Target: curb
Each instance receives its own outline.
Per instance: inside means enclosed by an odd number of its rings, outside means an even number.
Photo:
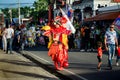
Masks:
[[[73,77],[67,76],[61,73],[65,73],[68,74],[64,71],[59,71],[54,68],[52,64],[48,64],[41,61],[37,59],[33,56],[29,54],[28,55],[25,51],[21,53],[20,54],[30,60],[38,65],[52,74],[58,77],[59,78],[61,79],[59,80],[76,80],[78,79],[73,79]]]

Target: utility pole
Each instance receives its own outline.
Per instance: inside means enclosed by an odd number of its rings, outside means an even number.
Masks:
[[[18,11],[19,21],[19,25],[20,23],[20,0],[18,0]]]
[[[10,23],[12,23],[12,9],[9,10],[10,18]]]
[[[49,5],[48,9],[49,7],[49,9],[48,22],[50,25],[53,18],[54,14],[53,13],[53,5],[55,0],[50,0]]]

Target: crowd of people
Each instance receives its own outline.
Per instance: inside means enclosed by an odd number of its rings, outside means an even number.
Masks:
[[[120,41],[119,38],[120,38],[116,31],[114,29],[115,25],[113,25],[113,24],[106,27],[105,26],[101,27],[102,28],[97,27],[93,24],[92,26],[83,26],[75,30],[77,31],[73,34],[74,33],[70,33],[67,37],[68,37],[68,43],[67,50],[71,50],[88,51],[98,51],[98,55],[97,56],[98,60],[98,64],[97,68],[100,69],[102,62],[102,55],[104,50],[108,52],[108,65],[112,70],[112,60],[114,57],[116,52],[117,53],[118,53],[116,61],[116,65],[118,66],[119,65],[118,62],[120,57],[120,53],[119,42]],[[45,46],[49,45],[49,38],[42,34],[45,32],[42,28],[42,26],[36,26],[38,27],[32,26],[28,28],[26,27],[17,27],[14,25],[11,24],[8,26],[0,28],[0,48],[4,50],[8,55],[8,53],[12,54],[12,50],[20,51],[24,50],[25,47],[43,46]],[[58,24],[58,22],[55,23]],[[114,51],[118,50],[117,51],[117,52]],[[60,23],[59,25],[61,25]]]
[[[99,70],[101,69],[102,59],[102,55],[103,53],[107,53],[108,55],[108,66],[110,69],[111,71],[112,69],[112,64],[114,58],[115,60],[115,55],[117,55],[116,60],[116,66],[120,65],[119,64],[119,62],[118,62],[120,58],[120,48],[117,46],[120,45],[120,36],[118,32],[117,33],[115,29],[116,25],[114,24],[112,24],[105,26],[98,27],[93,24],[92,26],[84,26],[78,29],[75,34],[69,36],[69,47],[70,49],[74,49],[76,48],[81,51],[95,51],[99,54],[97,54],[98,64],[97,69]]]
[[[21,26],[18,26],[20,27],[11,24],[9,25],[7,26],[9,27],[4,27],[0,28],[0,48],[4,50],[6,53],[11,53],[12,55],[12,50],[19,51],[25,50],[23,49],[26,47],[27,47],[42,46],[40,45],[45,46],[47,45],[47,38],[41,34],[44,32],[40,29],[42,28],[38,26],[36,29],[35,26],[32,26],[27,29],[27,27],[21,28]]]

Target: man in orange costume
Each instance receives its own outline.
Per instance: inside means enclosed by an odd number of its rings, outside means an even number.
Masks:
[[[57,70],[63,70],[64,67],[68,67],[68,42],[67,35],[70,35],[71,33],[71,31],[66,29],[65,25],[67,21],[66,18],[65,18],[60,15],[61,16],[57,16],[53,22],[54,25],[48,26],[43,27],[43,29],[45,30],[44,28],[46,27],[50,27],[44,32],[44,36],[45,35],[49,37],[49,41],[48,46],[49,50],[48,55],[51,56],[51,57],[54,62],[54,64]]]

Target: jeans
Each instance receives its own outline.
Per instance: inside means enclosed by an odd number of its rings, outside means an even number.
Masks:
[[[120,57],[120,56],[117,56],[116,63],[119,61]]]
[[[108,44],[108,63],[111,68],[112,64],[112,59],[114,58],[115,52],[115,44]]]
[[[7,48],[6,52],[7,54],[9,49],[11,54],[12,52],[12,46],[13,38],[8,38],[7,41]]]
[[[6,51],[7,49],[7,41],[5,36],[3,36],[2,39],[3,50]]]

